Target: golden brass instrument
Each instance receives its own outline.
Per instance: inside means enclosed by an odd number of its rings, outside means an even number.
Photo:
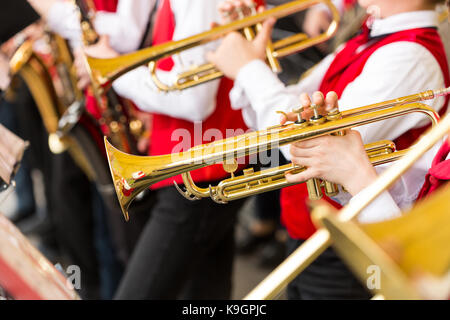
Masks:
[[[211,186],[207,188],[200,188],[194,184],[189,172],[212,164],[223,163],[226,172],[232,172],[238,168],[235,164],[237,159],[294,142],[331,134],[338,134],[351,128],[412,113],[421,113],[427,116],[433,124],[437,123],[439,117],[433,109],[419,102],[430,99],[450,93],[450,88],[438,90],[430,90],[416,94],[342,112],[334,110],[324,117],[317,114],[309,120],[300,119],[296,122],[213,142],[208,144],[196,146],[186,151],[167,155],[147,157],[131,155],[121,152],[115,148],[104,138],[114,185],[124,216],[128,219],[128,208],[133,199],[142,191],[157,182],[182,173],[187,190],[183,192],[184,196],[193,199],[204,197],[210,197],[216,200],[231,200],[226,198],[227,194],[219,194],[220,188]],[[285,168],[279,167],[256,175],[255,183],[248,184],[238,192],[234,193],[232,198],[239,198],[262,192],[280,188],[287,185],[286,179],[271,181],[272,176],[281,176],[286,172]],[[395,160],[406,151],[399,151],[381,155],[380,161],[385,162]],[[242,184],[242,178],[235,178],[237,187]]]
[[[60,121],[63,114],[68,108],[63,101],[58,95],[47,67],[43,60],[33,51],[33,41],[25,41],[17,50],[10,61],[10,72],[12,76],[19,76],[24,80],[32,95],[42,119],[45,128],[49,135],[49,149],[56,154],[68,151],[77,163],[83,170],[89,178],[94,179],[96,173],[73,137],[69,136],[66,131],[61,131]],[[67,98],[71,97],[75,99],[79,97],[77,91],[70,91],[67,89],[64,96]],[[69,78],[64,78],[70,82],[70,70],[67,70]],[[56,67],[60,72],[62,68]]]
[[[450,115],[446,115],[437,125],[424,135],[420,139],[402,158],[380,175],[378,179],[366,189],[365,197],[351,202],[338,213],[337,217],[338,221],[344,222],[352,220],[366,207],[383,192],[391,187],[395,181],[399,178],[418,160],[431,148],[450,132]],[[297,249],[256,287],[244,298],[249,300],[272,299],[276,298],[287,285],[290,282],[308,266],[328,247],[332,244],[330,233],[326,228],[319,228],[314,234]],[[450,94],[450,88],[441,90],[440,94]]]
[[[328,29],[318,37],[310,38],[304,34],[297,34],[270,44],[266,51],[268,61],[272,68],[276,72],[280,71],[277,59],[300,51],[316,45],[329,39],[335,34],[339,21],[339,13],[330,0],[300,0],[287,3],[261,13],[224,25],[216,27],[210,30],[179,41],[173,41],[141,50],[133,53],[110,59],[99,59],[87,56],[87,64],[92,74],[93,83],[97,90],[108,88],[113,81],[127,72],[137,67],[148,63],[152,78],[158,88],[162,91],[182,90],[209,81],[222,77],[224,75],[212,64],[206,64],[199,66],[193,66],[187,71],[180,74],[174,84],[168,85],[161,82],[156,75],[156,65],[158,60],[168,57],[188,49],[214,41],[233,31],[243,31],[247,39],[251,40],[262,22],[271,17],[280,18],[299,12],[320,3],[325,4],[330,10],[332,14],[332,21]]]

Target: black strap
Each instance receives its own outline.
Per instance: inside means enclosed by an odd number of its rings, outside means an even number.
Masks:
[[[152,42],[153,30],[155,17],[159,2],[159,0],[155,1],[153,6],[151,9],[150,14],[145,31],[145,32],[140,43],[139,48],[140,49],[150,46]]]

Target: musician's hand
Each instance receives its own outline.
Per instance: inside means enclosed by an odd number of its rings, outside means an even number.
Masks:
[[[319,7],[313,7],[307,10],[303,24],[303,31],[311,37],[315,37],[327,30],[331,23],[332,19],[327,9]],[[327,43],[323,43],[317,46],[321,51],[327,51]]]
[[[294,164],[307,167],[306,171],[293,175],[289,174],[285,176],[289,182],[301,182],[306,181],[312,178],[319,178],[342,185],[350,194],[355,195],[375,180],[377,175],[375,170],[367,157],[361,137],[358,131],[352,130],[348,130],[345,136],[324,136],[309,140],[293,143],[290,149],[291,159]]]
[[[254,0],[227,0],[220,3],[218,7],[219,12],[221,16],[221,21],[223,24],[240,19],[240,18],[252,15],[254,12],[252,8],[254,7]],[[264,7],[260,7],[256,10],[261,13],[264,9]]]
[[[302,182],[314,178],[319,178],[342,185],[349,192],[354,195],[370,184],[377,177],[376,172],[368,158],[359,132],[352,130],[348,130],[345,136],[324,136],[291,144],[290,150],[292,163],[307,167],[305,171],[294,175],[288,174],[286,177],[289,182]],[[325,99],[321,93],[317,92],[312,95],[312,100],[316,105],[321,105],[324,111],[330,110],[338,106],[338,102],[337,95],[333,92],[328,93]],[[307,95],[301,95],[301,102],[304,107],[308,107],[311,101]],[[296,115],[290,112],[287,118],[283,116],[282,123],[288,120],[292,121],[296,121]],[[309,116],[308,111],[305,111],[305,117]]]
[[[84,90],[90,83],[91,82],[89,74],[86,67],[84,53],[84,49],[81,47],[74,49],[74,64],[76,71],[78,81],[77,85],[80,90]]]
[[[311,99],[308,94],[304,93],[300,95],[300,105],[305,109],[302,113],[302,118],[308,120],[313,114],[313,110],[309,107],[313,103],[319,106],[318,110],[320,115],[325,115],[333,109],[338,107],[338,98],[337,94],[333,91],[328,92],[325,98],[322,92],[317,91],[313,93]],[[285,124],[288,121],[297,121],[297,113],[290,112],[285,115],[282,115],[280,120],[281,124]]]
[[[229,34],[223,39],[221,44],[215,52],[208,52],[207,58],[210,62],[215,64],[226,76],[232,79],[235,79],[241,68],[250,62],[259,59],[264,61],[266,54],[266,47],[271,35],[272,29],[276,19],[270,18],[263,23],[262,29],[252,42],[248,41],[238,32],[233,32]]]
[[[105,59],[108,58],[114,58],[120,55],[110,46],[109,36],[103,35],[99,37],[99,41],[95,44],[87,47],[86,46],[84,51],[88,55],[92,57]]]
[[[10,81],[9,70],[9,61],[7,57],[1,53],[0,54],[0,90],[6,90],[9,85]]]

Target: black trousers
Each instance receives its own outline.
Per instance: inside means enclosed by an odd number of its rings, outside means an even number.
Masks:
[[[289,300],[327,300],[356,299],[360,300],[369,299],[373,296],[368,291],[351,272],[341,259],[340,259],[332,248],[328,248],[308,267],[288,285],[287,294]],[[305,241],[301,240],[295,240],[289,237],[287,246],[289,255],[295,250]]]
[[[218,204],[209,199],[205,199],[198,201],[190,201],[181,196],[174,187],[168,187],[156,191],[156,203],[134,251],[116,295],[116,299],[229,299],[231,294],[232,278],[232,270],[234,251],[234,228],[236,220],[236,213],[242,204],[242,200],[234,201],[227,204]]]

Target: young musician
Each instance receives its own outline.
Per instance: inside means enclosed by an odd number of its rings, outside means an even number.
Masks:
[[[129,264],[117,294],[117,299],[163,299],[174,298],[197,299],[218,299],[231,298],[231,278],[234,248],[234,226],[237,212],[243,201],[238,201],[228,206],[219,205],[210,200],[190,201],[181,196],[173,186],[173,180],[169,179],[151,187],[156,193],[157,201]],[[225,78],[177,92],[162,93],[157,90],[146,67],[141,67],[126,74],[114,82],[113,87],[120,95],[133,100],[139,108],[152,113],[153,119],[149,155],[168,154],[188,149],[194,145],[224,138],[231,133],[242,133],[247,129],[239,111],[233,111],[230,107],[228,95],[234,83]],[[161,0],[158,5],[153,28],[153,45],[173,40],[179,40],[210,29],[211,23],[218,20],[217,5],[224,1],[210,1]],[[192,48],[159,62],[157,75],[164,83],[172,83],[177,74],[194,64],[202,64],[207,51],[211,50],[211,46]],[[228,176],[221,166],[212,166],[192,172],[193,180],[205,188]],[[118,55],[110,48],[104,48],[97,56],[105,58]],[[176,177],[175,182],[182,184],[181,177]],[[87,51],[93,55],[97,53]]]
[[[365,8],[370,8],[379,16],[371,17],[360,33],[316,66],[309,75],[297,84],[285,87],[264,63],[264,48],[274,21],[270,19],[264,23],[263,30],[253,42],[245,41],[238,33],[232,33],[225,38],[217,51],[209,54],[209,60],[214,63],[228,76],[236,80],[231,96],[233,107],[243,109],[247,123],[256,128],[265,128],[277,122],[274,111],[299,106],[298,97],[302,92],[312,93],[316,91],[328,92],[334,89],[342,110],[362,106],[432,88],[439,88],[450,85],[450,79],[444,50],[436,28],[436,13],[432,10],[438,1],[424,0],[400,0],[396,1],[380,0],[360,0],[359,4]],[[330,249],[328,250],[287,288],[289,298],[313,299],[318,298],[365,298],[369,296]],[[307,187],[303,184],[282,189],[282,219],[291,237],[290,244],[291,252],[315,231],[306,207]],[[384,139],[394,140],[399,149],[407,147],[425,130],[427,123],[422,116],[409,115],[403,117],[372,124],[357,128],[366,143]],[[447,109],[448,99],[438,98],[429,104],[442,115]],[[300,104],[307,107],[311,99],[306,95],[301,95]],[[321,94],[316,93],[312,99],[320,104]],[[325,101],[324,108],[330,110],[332,103]],[[341,206],[328,198],[336,207]]]
[[[349,193],[353,196],[353,200],[359,197],[364,197],[364,189],[377,178],[376,171],[369,161],[364,150],[361,135],[356,131],[352,130],[344,137],[334,137],[330,136],[314,139],[309,142],[303,142],[295,143],[290,146],[290,153],[292,162],[308,166],[308,170],[300,174],[287,176],[288,181],[298,182],[307,180],[309,176],[322,177],[327,180],[342,184]],[[426,197],[450,181],[450,140],[448,136],[443,142],[436,145],[431,149],[407,171],[390,191],[382,194],[363,211],[357,218],[362,222],[376,222],[373,220],[384,220],[400,215],[400,209],[411,204],[414,200],[418,200]],[[334,107],[338,107],[337,96],[331,91],[327,95],[328,103]],[[290,113],[289,119],[296,121],[296,115]],[[325,103],[321,94],[318,99],[320,104]],[[320,161],[307,163],[311,159],[320,159]],[[449,12],[450,10],[450,0],[446,2]]]
[[[87,210],[83,210],[87,217],[89,226],[95,225],[96,229],[95,236],[102,240],[101,245],[97,253],[101,263],[101,274],[103,287],[109,290],[102,295],[102,298],[111,298],[114,293],[121,275],[144,223],[148,216],[148,209],[153,203],[151,197],[146,196],[139,203],[139,216],[130,224],[124,224],[112,185],[96,181],[101,193],[101,200],[97,191],[93,197],[95,201],[95,214],[90,216]],[[89,5],[95,15],[92,19],[95,30],[100,36],[99,44],[108,40],[119,52],[125,52],[137,49],[142,41],[155,1],[129,0],[81,0],[76,3],[85,7]],[[41,13],[51,30],[68,39],[73,49],[75,59],[74,64],[77,69],[80,89],[85,88],[90,80],[89,76],[84,66],[84,55],[79,10],[75,5],[75,1],[51,0],[41,0],[37,1],[29,0],[35,9]],[[86,110],[94,118],[99,119],[102,114],[92,94],[87,89],[86,100]],[[77,172],[69,175],[66,168],[65,174],[54,175],[68,181],[73,181],[81,175]],[[86,187],[80,188],[75,192],[73,183],[70,191],[65,197],[80,195],[79,189],[86,193]],[[104,169],[106,174],[108,170],[106,157],[104,157],[104,163],[98,162],[92,165],[105,165],[98,170]],[[101,143],[98,150],[100,162],[105,152]],[[86,243],[93,245],[94,241],[90,241],[90,237],[82,236]],[[84,203],[90,203],[83,193]],[[89,233],[90,229],[85,227],[85,232]],[[109,244],[109,235],[113,243]],[[95,261],[95,259],[84,259],[88,261]],[[66,236],[74,233],[65,232]],[[73,243],[84,243],[78,240]],[[79,250],[84,253],[89,250]],[[80,252],[78,258],[83,257]],[[98,273],[98,269],[91,268]]]

